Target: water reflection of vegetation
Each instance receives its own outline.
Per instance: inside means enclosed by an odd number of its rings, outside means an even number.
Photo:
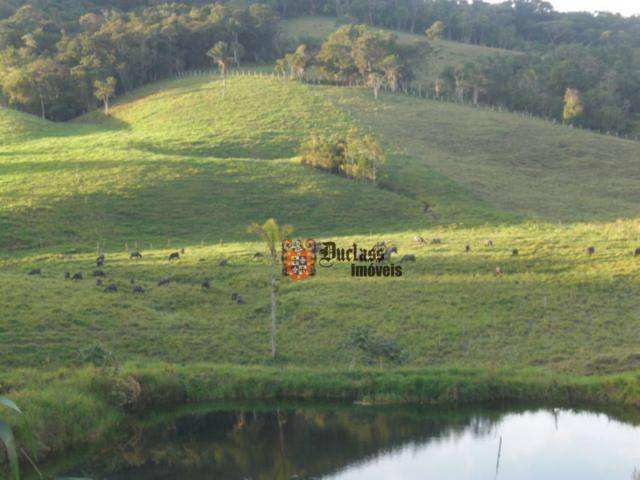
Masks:
[[[111,444],[122,445],[116,449],[108,449],[87,457],[83,464],[67,473],[86,474],[113,479],[134,478],[142,480],[168,478],[240,478],[263,479],[315,478],[339,471],[350,465],[365,461],[381,454],[390,453],[412,443],[421,444],[440,441],[470,433],[475,436],[489,435],[506,413],[515,413],[527,410],[500,407],[445,410],[418,406],[390,407],[315,406],[284,405],[275,409],[271,406],[249,405],[242,409],[222,405],[212,412],[210,406],[184,414],[172,415],[162,414],[131,424],[126,436]]]

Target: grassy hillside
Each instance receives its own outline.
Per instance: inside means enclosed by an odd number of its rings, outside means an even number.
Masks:
[[[351,354],[339,342],[357,325],[368,325],[399,342],[416,365],[543,365],[567,371],[596,372],[591,345],[600,345],[599,355],[612,358],[611,371],[637,362],[638,318],[632,307],[640,292],[638,261],[630,254],[640,243],[638,183],[640,145],[510,115],[393,95],[375,103],[368,91],[309,86],[265,77],[234,77],[224,99],[217,78],[205,76],[152,85],[120,101],[108,119],[98,112],[67,125],[50,125],[31,119],[37,133],[31,141],[11,142],[1,148],[3,283],[10,286],[4,296],[0,362],[12,365],[64,365],[76,358],[81,339],[106,345],[123,359],[254,363],[268,360],[266,265],[252,256],[261,249],[246,232],[247,224],[273,216],[296,226],[299,235],[338,239],[338,243],[390,241],[419,258],[400,280],[355,280],[338,267],[321,271],[315,280],[283,286],[282,358],[297,364],[347,364]],[[296,145],[312,131],[341,131],[373,129],[390,154],[379,188],[314,171],[296,163]],[[64,271],[90,275],[97,245],[108,253],[107,273],[124,291],[110,297],[90,280],[75,283],[64,279]],[[444,239],[441,246],[414,245],[414,234]],[[167,254],[180,247],[188,249],[185,258],[175,265],[166,261]],[[130,294],[132,279],[149,290],[138,298]],[[128,261],[127,249],[143,249],[143,261]],[[230,293],[241,292],[248,305],[234,305]],[[203,291],[198,284],[205,278],[213,280],[213,291]],[[177,281],[163,289],[154,285],[165,276]],[[435,217],[422,211],[422,201],[432,204]],[[28,269],[44,268],[41,277],[26,276]],[[589,258],[583,249],[594,244],[598,254]],[[501,278],[493,274],[498,265],[506,272]],[[219,267],[221,259],[228,259],[232,267]],[[557,226],[556,220],[581,222]],[[489,237],[496,247],[483,246]],[[20,246],[37,246],[33,253]],[[511,257],[513,247],[522,253]]]
[[[146,247],[153,245],[209,243],[247,238],[246,225],[263,217],[288,215],[290,221],[312,234],[366,232],[383,226],[398,229],[420,217],[419,209],[402,196],[305,169],[293,158],[301,141],[314,131],[358,129],[357,125],[322,96],[303,86],[268,78],[234,77],[224,99],[220,81],[213,77],[195,77],[171,83],[157,83],[123,99],[107,120],[99,112],[66,125],[56,125],[29,118],[16,129],[7,129],[0,147],[0,198],[0,246],[5,251],[27,247],[53,247],[71,252],[79,245],[102,245],[110,249],[124,248],[125,242]],[[368,218],[369,205],[378,199],[380,216]],[[355,194],[361,201],[352,203]]]
[[[386,141],[390,158],[387,180],[418,196],[425,196],[437,207],[446,208],[449,201],[443,201],[447,194],[428,181],[434,175],[447,178],[480,203],[491,205],[494,211],[509,212],[519,217],[544,221],[576,222],[611,221],[619,219],[640,217],[640,189],[635,187],[640,181],[640,143],[558,125],[539,119],[482,108],[464,107],[448,103],[418,99],[404,95],[385,95],[381,102],[373,102],[371,93],[363,90],[346,95],[339,88],[326,91],[335,104]]]
[[[2,144],[13,143],[25,140],[31,140],[46,135],[55,135],[62,130],[59,126],[49,122],[45,122],[34,116],[11,109],[0,107],[0,137]]]
[[[402,278],[353,279],[347,265],[320,270],[315,278],[304,282],[283,281],[280,288],[279,366],[297,367],[295,392],[304,391],[306,379],[320,390],[332,387],[318,372],[305,377],[304,368],[348,369],[355,354],[344,342],[355,327],[366,326],[400,346],[414,369],[530,372],[525,383],[550,374],[587,382],[579,376],[639,371],[640,365],[640,260],[632,251],[640,245],[639,144],[570,129],[519,116],[389,94],[376,102],[367,90],[315,87],[270,77],[232,77],[225,97],[218,77],[200,76],[151,85],[119,100],[108,118],[97,112],[62,126],[1,110],[0,181],[0,312],[0,392],[12,394],[37,416],[85,424],[73,416],[88,409],[104,407],[102,382],[69,373],[87,360],[83,348],[101,345],[141,381],[145,393],[173,399],[206,398],[207,370],[221,364],[268,365],[270,360],[268,265],[253,254],[265,250],[246,233],[247,224],[273,216],[296,227],[297,236],[330,239],[345,247],[355,241],[367,247],[380,240],[397,244],[400,254],[415,253],[417,262],[405,264]],[[381,174],[381,188],[311,170],[296,160],[296,146],[312,132],[340,132],[372,130],[385,147],[389,159]],[[412,372],[405,384],[385,376],[389,390],[416,389],[399,398],[414,398],[422,388],[439,398],[456,399],[473,373],[445,388],[453,374],[435,379]],[[240,386],[216,386],[214,391],[275,394],[253,375],[233,367],[226,379]],[[119,292],[108,294],[91,279],[97,245],[107,254],[106,283],[117,283]],[[469,398],[503,398],[505,383],[476,384]],[[182,364],[180,372],[196,364],[197,378],[178,380],[171,364]],[[418,245],[412,239],[417,234],[442,239],[439,245]],[[562,390],[553,380],[545,380],[535,395]],[[519,399],[529,391],[516,375],[511,387]],[[167,262],[167,254],[184,246],[186,253],[178,262]],[[143,260],[128,260],[128,250],[142,249]],[[636,390],[624,387],[626,401],[640,399]],[[85,274],[82,281],[65,280],[64,272]],[[59,428],[49,420],[37,426],[39,432]],[[179,384],[189,392],[172,397],[168,392]],[[166,362],[151,374],[139,366]],[[90,392],[90,399],[71,393],[77,387]],[[238,305],[230,294],[239,292],[247,303]],[[144,286],[145,294],[132,294],[132,284]],[[584,398],[605,395],[594,386]],[[433,205],[433,215],[423,213],[423,201]],[[162,288],[156,283],[167,276],[173,281]],[[199,286],[203,279],[211,280],[211,290]],[[32,268],[42,268],[42,275],[27,275]],[[584,253],[588,246],[596,246],[595,256]]]
[[[434,82],[445,66],[461,64],[480,58],[496,55],[512,55],[511,51],[477,45],[442,40],[437,42],[431,42],[432,51],[428,56],[428,61],[423,64],[414,66],[416,78],[415,83],[427,86]],[[340,23],[334,18],[321,16],[306,16],[282,20],[282,31],[296,43],[306,42],[319,44],[340,27]],[[394,31],[398,36],[398,41],[402,44],[412,44],[417,41],[426,41],[427,39],[423,32],[414,34]]]

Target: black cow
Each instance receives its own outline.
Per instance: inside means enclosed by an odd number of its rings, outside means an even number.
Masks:
[[[241,295],[238,293],[232,293],[232,297],[231,295],[232,300],[236,302],[238,304],[245,304],[245,302]]]

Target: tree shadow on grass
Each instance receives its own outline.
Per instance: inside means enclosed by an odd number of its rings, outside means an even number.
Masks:
[[[400,231],[425,220],[418,204],[399,195],[378,189],[373,186],[325,174],[291,163],[228,160],[223,162],[186,161],[174,164],[147,162],[144,167],[148,170],[175,169],[175,177],[171,179],[154,177],[146,172],[140,172],[141,177],[146,179],[144,184],[134,184],[122,194],[105,191],[86,194],[73,193],[64,199],[55,198],[30,208],[0,213],[0,248],[12,250],[37,247],[70,248],[74,246],[94,250],[98,240],[107,248],[122,248],[124,243],[137,241],[146,248],[166,244],[169,239],[186,243],[208,243],[245,241],[253,238],[245,231],[249,224],[272,217],[295,226],[299,236],[332,236]],[[39,164],[38,168],[50,168]]]
[[[130,124],[122,120],[96,112],[95,117],[95,121],[82,122],[78,121],[60,122],[44,121],[38,118],[29,119],[33,123],[28,126],[22,134],[18,134],[13,138],[2,138],[3,144],[7,146],[18,145],[44,139],[65,138],[77,137],[93,135],[109,132],[117,132],[131,129]],[[6,153],[0,152],[0,155],[13,155],[13,153]],[[40,154],[43,152],[37,149],[33,154]],[[26,152],[20,151],[21,155]]]
[[[92,173],[98,172],[97,178],[100,176],[99,172],[122,167],[122,162],[118,161],[97,161],[70,161],[63,164],[55,161],[46,161],[42,162],[34,161],[21,161],[0,163],[0,177],[7,175],[30,174],[54,173],[59,174],[66,171],[71,172],[81,172],[92,171]],[[135,161],[135,167],[150,167],[158,162],[144,161]]]
[[[191,157],[228,159],[241,159],[246,158],[258,160],[272,160],[286,158],[295,154],[295,145],[283,146],[275,134],[270,139],[268,134],[263,134],[259,144],[241,140],[233,141],[225,138],[224,143],[216,144],[214,140],[194,140],[186,142],[178,139],[173,143],[163,142],[161,146],[154,142],[130,142],[130,147],[147,153],[165,155]]]

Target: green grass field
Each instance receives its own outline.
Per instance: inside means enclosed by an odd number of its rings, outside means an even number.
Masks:
[[[353,279],[347,265],[320,270],[315,278],[300,283],[283,279],[280,291],[279,360],[283,373],[297,368],[291,394],[341,396],[319,373],[308,373],[312,386],[305,387],[305,372],[336,369],[351,379],[363,365],[348,373],[354,353],[343,342],[355,327],[368,326],[406,351],[412,380],[394,385],[392,369],[385,378],[386,392],[432,387],[446,380],[420,380],[416,371],[462,372],[532,372],[512,387],[524,398],[535,378],[552,376],[590,384],[588,398],[607,397],[601,383],[588,383],[587,376],[623,373],[635,379],[640,368],[640,259],[632,255],[640,243],[640,144],[514,115],[397,95],[385,95],[377,102],[367,90],[311,86],[265,76],[233,76],[224,98],[219,77],[206,75],[152,84],[118,100],[109,117],[97,112],[66,124],[53,124],[7,110],[0,110],[0,365],[0,393],[15,397],[40,420],[35,431],[42,435],[60,426],[41,417],[56,410],[67,423],[94,407],[99,413],[103,401],[76,394],[89,380],[72,372],[82,364],[81,348],[101,344],[140,381],[145,392],[163,396],[167,372],[186,372],[192,364],[199,373],[184,390],[188,393],[221,365],[230,365],[228,392],[238,380],[251,395],[272,394],[252,369],[243,377],[241,366],[258,365],[270,377],[268,265],[252,256],[263,249],[245,230],[250,223],[272,217],[295,226],[297,235],[371,246],[380,239],[397,244],[400,254],[415,253],[418,262],[404,264],[405,274],[399,279]],[[315,171],[299,164],[296,147],[313,132],[374,132],[387,151],[387,163],[381,173],[381,188]],[[108,295],[91,279],[97,247],[107,255],[106,274],[121,290]],[[84,431],[66,431],[66,445],[100,435],[89,421]],[[442,238],[441,245],[417,245],[414,235]],[[640,402],[637,387],[624,388],[625,402]],[[170,263],[165,257],[180,248],[187,249],[181,261]],[[459,378],[454,393],[436,394],[437,398],[459,399]],[[468,398],[491,399],[487,384],[479,395],[468,393]],[[128,250],[142,250],[143,260],[128,260]],[[64,272],[85,274],[82,281],[65,280]],[[133,295],[131,281],[146,288],[145,294]],[[49,448],[60,448],[65,442],[46,437]],[[245,297],[244,306],[230,300],[234,291]],[[435,216],[423,213],[423,201],[432,204]],[[163,276],[174,279],[170,286],[156,286]],[[506,395],[507,387],[500,382],[494,396]],[[204,278],[212,280],[210,291],[199,286]],[[551,380],[545,380],[550,392],[561,388]],[[364,390],[367,395],[375,394],[375,381]],[[41,276],[27,275],[32,268],[42,268]],[[597,249],[592,257],[584,252],[590,245]],[[227,390],[217,384],[214,397]],[[164,367],[143,374],[161,361]],[[106,423],[117,414],[108,409]]]

